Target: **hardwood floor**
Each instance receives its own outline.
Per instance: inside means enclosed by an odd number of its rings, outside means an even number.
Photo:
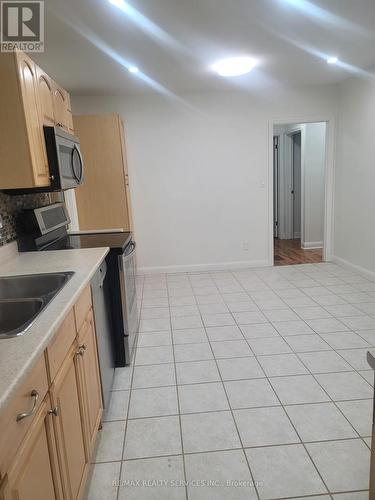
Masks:
[[[282,240],[275,238],[274,241],[274,264],[279,266],[282,265],[288,265],[308,263],[317,263],[322,262],[323,251],[320,249],[305,250],[301,248],[301,244],[300,239]]]

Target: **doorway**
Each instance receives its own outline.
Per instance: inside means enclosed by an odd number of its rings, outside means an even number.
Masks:
[[[326,122],[297,124],[283,124],[274,126],[273,134],[273,192],[274,214],[274,265],[285,265],[323,262],[325,202],[326,139]]]
[[[292,231],[293,239],[300,239],[301,235],[301,178],[302,180],[301,171],[301,131],[295,133],[291,135],[292,147],[291,169],[292,171],[292,188],[291,192],[292,196],[292,203],[293,207],[292,212]]]

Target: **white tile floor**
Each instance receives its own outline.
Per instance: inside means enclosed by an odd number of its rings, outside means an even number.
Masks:
[[[87,500],[184,500],[298,499],[313,500],[367,500],[372,412],[372,372],[366,362],[366,351],[375,346],[375,283],[330,263],[222,272],[160,275],[142,277],[143,291],[140,331],[134,366],[117,369],[110,407],[104,416],[87,496]]]

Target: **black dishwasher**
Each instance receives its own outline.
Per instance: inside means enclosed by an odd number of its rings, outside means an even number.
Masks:
[[[112,329],[109,298],[109,285],[107,273],[107,266],[104,260],[91,281],[91,288],[96,332],[98,353],[104,406],[107,409],[110,397],[110,392],[112,388],[115,369],[114,354],[112,334]]]

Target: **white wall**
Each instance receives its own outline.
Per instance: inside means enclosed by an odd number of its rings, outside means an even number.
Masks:
[[[375,156],[374,152],[375,134],[375,83],[357,78],[352,78],[340,84],[338,90],[339,112],[337,140],[335,208],[336,215],[335,224],[334,253],[336,257],[349,263],[371,271],[375,273],[375,232],[374,228],[375,212]]]
[[[140,269],[150,271],[204,269],[250,265],[264,265],[268,263],[270,248],[269,207],[268,170],[270,149],[269,122],[275,120],[291,121],[317,116],[332,116],[335,112],[335,91],[330,85],[285,91],[277,90],[253,96],[249,93],[235,92],[185,95],[190,109],[156,96],[118,97],[73,97],[73,113],[119,112],[124,118],[136,233]]]
[[[314,248],[323,246],[324,221],[325,195],[325,185],[326,123],[306,123],[305,127],[303,151],[303,163],[302,167],[303,171],[303,215],[304,223],[302,244],[306,248]]]

